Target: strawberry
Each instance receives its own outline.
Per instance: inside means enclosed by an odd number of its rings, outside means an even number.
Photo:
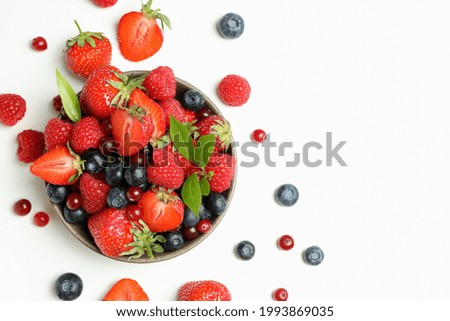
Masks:
[[[34,175],[49,183],[56,185],[69,185],[75,183],[80,175],[81,175],[84,168],[83,162],[79,156],[64,146],[58,146],[44,154],[32,163],[30,167],[30,172]]]
[[[83,118],[73,126],[70,141],[71,146],[76,153],[82,154],[90,148],[97,148],[101,139],[103,135],[99,121],[93,117],[89,116]]]
[[[152,189],[145,192],[137,204],[143,209],[143,216],[142,220],[146,223],[150,230],[154,232],[163,232],[172,230],[178,227],[182,222],[184,214],[184,204],[175,192],[158,187]]]
[[[232,74],[233,75],[229,75],[222,79],[217,88],[217,93],[219,97],[226,105],[234,107],[238,107],[244,105],[248,100],[250,96],[251,91],[251,87],[246,79],[240,76]]]
[[[236,159],[232,155],[220,153],[213,153],[210,157],[209,163],[206,165],[205,169],[206,173],[212,172],[214,174],[209,179],[211,191],[220,193],[230,188],[231,182],[234,176],[236,163]]]
[[[23,118],[26,112],[26,102],[20,95],[14,94],[0,94],[0,122],[8,126],[12,126],[16,124],[20,120]]]
[[[116,4],[118,0],[92,0],[93,3],[99,7],[103,8],[110,7]]]
[[[136,12],[134,11],[124,14],[121,18],[118,25],[118,39],[120,51],[123,57],[131,61],[142,61],[154,55],[161,48],[164,39],[162,31],[156,20],[161,20],[161,26],[164,31],[165,25],[171,29],[170,20],[160,12],[160,9],[151,10],[152,0],[150,0],[145,4],[143,4],[140,12]]]
[[[173,153],[168,147],[161,149],[155,149],[152,156],[153,160],[153,164],[149,165],[147,168],[147,179],[149,182],[167,189],[178,189],[183,184],[184,178],[185,173],[183,168],[177,164],[177,162]]]
[[[79,34],[67,41],[67,49],[65,53],[65,59],[68,69],[75,74],[86,78],[97,68],[111,64],[112,52],[112,47],[109,39],[100,33],[96,32],[83,32],[77,22],[75,21]]]
[[[54,148],[57,146],[66,146],[70,140],[72,129],[72,124],[61,119],[57,118],[52,118],[48,121],[44,130],[45,144],[46,149],[49,150]]]
[[[80,178],[79,182],[79,186],[82,202],[82,206],[85,211],[90,214],[93,214],[99,211],[106,207],[108,193],[110,190],[110,186],[103,181],[95,178],[94,176],[88,173],[83,173]]]
[[[128,278],[124,278],[116,282],[103,299],[103,301],[149,301],[149,297],[142,288],[137,281]]]
[[[204,281],[194,281],[188,282],[181,286],[178,295],[178,300],[181,301],[231,301],[231,294],[228,289],[225,285],[219,282],[212,280],[206,280]]]
[[[166,127],[169,128],[170,126],[170,116],[172,116],[181,123],[186,122],[186,113],[180,102],[178,100],[171,98],[173,99],[167,99],[160,102],[159,103],[159,104],[163,110],[165,115],[165,119]]]
[[[20,162],[29,163],[34,161],[38,158],[44,154],[45,146],[44,137],[44,133],[34,130],[29,129],[21,132],[17,135],[17,141],[18,143],[17,156]]]
[[[216,141],[214,151],[219,152],[228,148],[232,140],[232,135],[229,123],[222,117],[218,115],[213,115],[205,118],[196,123],[196,127],[198,128],[198,132],[201,136],[209,134],[214,134]]]
[[[147,93],[149,97],[155,100],[165,100],[170,99],[175,97],[176,93],[176,89],[177,85],[173,70],[169,67],[165,66],[160,66],[153,70],[151,70],[144,80],[142,85],[147,89]]]
[[[114,258],[122,256],[128,256],[131,258],[137,258],[142,257],[146,252],[148,259],[153,259],[153,252],[160,253],[164,251],[162,246],[158,243],[165,242],[165,238],[150,231],[146,224],[141,220],[137,223],[128,219],[125,209],[116,209],[107,207],[101,211],[88,217],[88,228],[96,244],[102,253],[106,256]]]

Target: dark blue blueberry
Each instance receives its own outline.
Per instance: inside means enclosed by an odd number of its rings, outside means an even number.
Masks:
[[[85,160],[84,167],[85,165],[85,170],[90,173],[96,174],[99,173],[105,169],[107,160],[105,156],[101,154],[98,150],[94,149],[92,149],[87,151],[87,152],[83,154],[82,159]]]
[[[317,246],[311,246],[305,250],[303,254],[303,258],[306,263],[310,265],[316,266],[323,262],[324,256],[324,254],[322,250]]]
[[[192,227],[198,225],[196,224],[200,221],[200,217],[195,214],[191,209],[186,206],[184,211],[183,224],[188,227]]]
[[[276,190],[275,194],[275,198],[278,204],[285,206],[292,206],[297,202],[299,198],[299,194],[298,190],[294,185],[290,184],[285,184],[281,186]]]
[[[235,252],[238,257],[244,260],[248,260],[252,259],[255,254],[255,248],[254,244],[249,241],[246,240],[239,242],[235,249]]]
[[[182,100],[182,106],[187,109],[193,111],[198,111],[203,107],[205,103],[205,99],[204,97],[199,91],[191,89],[191,90],[186,91],[183,95]]]
[[[83,288],[83,283],[81,279],[78,275],[69,272],[61,275],[55,282],[55,291],[57,296],[62,300],[67,301],[71,301],[77,299],[81,295]]]
[[[162,235],[166,238],[166,242],[162,243],[163,248],[167,251],[175,251],[179,249],[183,246],[184,242],[184,239],[182,234],[181,231],[171,231],[164,234]]]
[[[47,194],[50,201],[55,204],[60,204],[64,202],[69,194],[70,194],[70,189],[68,186],[64,186],[49,184],[47,184]]]
[[[122,183],[124,179],[124,171],[122,163],[119,161],[115,161],[107,166],[105,170],[105,178],[108,185],[113,186],[120,186]]]
[[[146,183],[147,179],[146,169],[143,167],[134,165],[130,167],[125,169],[125,171],[124,176],[127,183],[131,186],[139,186]]]
[[[206,207],[202,202],[200,208],[199,212],[199,216],[200,220],[205,219],[211,220],[213,216],[212,214]]]
[[[65,206],[64,205],[63,211],[63,215],[66,221],[72,224],[75,224],[80,223],[86,221],[87,217],[88,217],[88,213],[82,208],[81,207],[75,210],[71,210]]]
[[[234,39],[239,37],[243,34],[245,25],[243,18],[239,15],[235,13],[228,13],[222,17],[218,24],[218,29],[223,38]]]
[[[118,209],[122,209],[126,207],[127,204],[128,206],[128,200],[126,196],[126,192],[125,188],[121,187],[112,187],[108,193],[107,198],[107,204],[111,207]]]
[[[220,215],[224,213],[226,209],[227,205],[227,201],[225,197],[221,194],[212,192],[207,196],[206,201],[206,207],[211,213],[212,214],[216,215]]]

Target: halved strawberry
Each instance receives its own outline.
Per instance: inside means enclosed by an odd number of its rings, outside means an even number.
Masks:
[[[81,174],[84,168],[84,161],[81,160],[80,156],[74,153],[74,152],[63,146],[57,146],[56,148],[52,149],[40,157],[31,164],[30,169],[31,173],[49,183],[57,185],[69,185],[75,183]]]
[[[150,301],[148,296],[136,280],[131,279],[127,278],[124,278],[115,283],[103,299],[103,301]]]
[[[169,18],[161,13],[159,9],[151,9],[152,0],[149,0],[147,3],[142,5],[141,12],[129,12],[122,16],[118,25],[118,39],[120,51],[125,58],[131,61],[142,61],[154,55],[161,47],[164,39],[162,31],[157,22],[157,19],[161,21],[162,30],[165,25],[171,29]]]

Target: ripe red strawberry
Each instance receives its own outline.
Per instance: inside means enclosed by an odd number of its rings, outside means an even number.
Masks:
[[[82,174],[83,166],[83,162],[79,156],[75,154],[67,148],[62,146],[58,146],[44,154],[32,163],[30,167],[30,172],[34,175],[49,183],[56,185],[69,185],[75,183],[80,175]]]
[[[67,49],[65,53],[65,59],[68,69],[75,74],[86,78],[97,68],[111,64],[112,52],[112,47],[109,39],[100,33],[96,32],[83,32],[76,21],[75,22],[80,34],[67,41]]]
[[[186,122],[186,113],[180,102],[178,100],[171,98],[173,99],[167,99],[159,102],[159,104],[163,110],[165,115],[165,119],[166,127],[169,128],[170,126],[170,116],[172,116],[177,120],[182,123]]]
[[[178,295],[178,300],[181,301],[231,301],[231,294],[225,285],[219,282],[212,280],[207,280],[203,281],[193,281],[185,283],[180,289]]]
[[[45,146],[44,138],[44,134],[38,131],[29,129],[30,130],[25,130],[21,132],[17,135],[17,141],[18,143],[17,156],[20,162],[29,163],[34,161],[38,158],[44,154]]]
[[[99,7],[103,8],[110,7],[116,4],[117,2],[117,0],[92,0],[93,3]]]
[[[131,61],[142,61],[154,55],[162,46],[164,37],[161,29],[156,20],[161,20],[161,25],[163,29],[165,25],[171,29],[169,18],[161,13],[159,9],[155,10],[151,9],[152,0],[149,0],[147,3],[142,5],[141,12],[129,12],[122,16],[118,25],[118,37],[119,47],[123,57]]]
[[[83,173],[79,181],[79,188],[82,200],[82,206],[87,213],[92,214],[96,213],[100,211],[106,207],[107,201],[108,192],[110,191],[110,186],[103,181],[95,178],[95,177],[88,173]]]
[[[151,118],[154,125],[154,130],[151,136],[151,140],[156,140],[164,135],[166,131],[165,114],[161,107],[154,101],[146,95],[143,91],[137,88],[132,91],[130,96],[129,105],[132,106],[134,105],[146,108]]]
[[[71,147],[73,148],[76,153],[82,154],[90,148],[97,148],[101,139],[103,135],[99,121],[93,117],[89,116],[83,118],[73,126],[73,128],[70,140]]]
[[[247,80],[240,76],[232,74],[225,77],[219,84],[217,91],[219,97],[226,105],[236,107],[244,105],[248,100],[251,92],[251,88]]]
[[[214,115],[204,118],[194,125],[198,128],[198,132],[201,136],[210,134],[214,134],[216,141],[214,151],[219,152],[228,148],[232,140],[232,135],[230,126],[228,122],[222,117],[218,115]]]
[[[26,110],[26,102],[20,95],[14,94],[0,94],[0,122],[8,126],[12,126],[16,124],[20,120],[24,117]]]
[[[170,148],[164,148],[162,149],[155,149],[152,156],[153,160],[153,164],[150,164],[147,168],[147,180],[151,183],[162,187],[168,189],[178,189],[183,184],[184,178],[185,173],[183,168],[178,165],[178,161],[175,160],[175,157]]]
[[[143,209],[143,217],[142,219],[147,225],[152,232],[163,232],[172,230],[178,227],[182,222],[184,214],[184,204],[175,192],[170,192],[160,187],[156,187],[152,190],[149,190],[145,192],[137,204]]]
[[[130,279],[128,278],[124,278],[116,282],[103,299],[103,301],[150,301],[148,296],[136,280]]]
[[[175,97],[176,93],[176,79],[173,70],[169,67],[165,66],[161,66],[149,72],[144,81],[142,85],[147,89],[147,93],[149,97],[155,100],[165,100],[170,99]]]
[[[68,122],[58,118],[52,118],[48,121],[44,130],[45,144],[46,149],[49,150],[54,148],[57,146],[66,146],[70,140],[72,129],[72,124]]]
[[[231,182],[234,176],[236,163],[236,159],[232,156],[228,154],[218,153],[213,153],[210,158],[209,162],[205,168],[206,173],[213,172],[213,176],[209,178],[209,180],[211,191],[220,193],[230,188]]]

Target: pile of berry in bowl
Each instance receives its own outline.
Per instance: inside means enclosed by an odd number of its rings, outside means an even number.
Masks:
[[[147,263],[170,259],[188,251],[204,240],[221,221],[231,200],[236,180],[236,158],[230,126],[213,102],[194,86],[176,77],[169,67],[161,66],[150,71],[122,72],[115,67],[108,65],[97,69],[88,76],[80,93],[76,94],[66,79],[57,70],[56,75],[62,109],[59,117],[49,119],[44,131],[46,152],[31,164],[30,170],[32,174],[44,180],[48,197],[65,226],[78,240],[91,249],[109,258],[131,263]]]

